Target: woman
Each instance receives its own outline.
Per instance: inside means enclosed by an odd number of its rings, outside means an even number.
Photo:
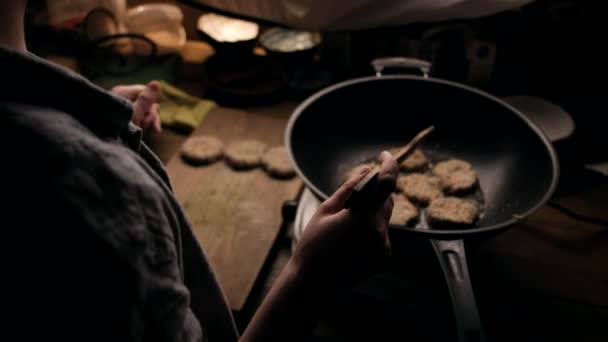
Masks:
[[[160,162],[141,141],[141,130],[132,123],[159,129],[154,101],[159,85],[151,83],[139,97],[119,89],[115,90],[134,100],[136,104],[97,87],[78,75],[50,64],[28,53],[24,39],[23,22],[26,0],[0,1],[0,59],[3,70],[3,88],[0,92],[0,124],[3,130],[0,140],[5,148],[4,159],[9,167],[2,168],[3,194],[6,199],[2,214],[5,224],[2,266],[5,287],[1,305],[7,319],[5,333],[18,335],[17,340],[102,341],[235,341],[238,336],[226,301],[209,265],[170,189],[168,178]],[[348,290],[359,280],[366,277],[390,250],[387,228],[392,206],[390,195],[395,185],[397,164],[388,152],[380,155],[381,171],[366,206],[356,210],[343,208],[355,185],[369,170],[353,176],[322,205],[311,221],[292,257],[240,339],[244,341],[293,340],[305,337],[310,333],[323,306],[337,294]]]

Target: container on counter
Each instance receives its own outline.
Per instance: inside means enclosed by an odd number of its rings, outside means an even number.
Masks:
[[[157,46],[157,55],[165,55],[180,52],[186,41],[186,33],[182,23],[183,19],[183,14],[180,8],[174,5],[162,3],[152,3],[138,6],[128,9],[125,18],[125,23],[127,28],[130,33],[140,34],[145,36],[154,42]]]
[[[47,7],[49,18],[49,25],[57,29],[74,28],[83,21],[90,11],[96,8],[103,8],[111,12],[118,21],[121,21],[126,12],[126,0],[47,0]]]
[[[256,44],[259,31],[259,25],[252,22],[228,17],[213,13],[208,13],[199,17],[197,24],[197,30],[201,39],[206,41],[213,46],[217,54],[225,56],[246,56],[251,55]]]

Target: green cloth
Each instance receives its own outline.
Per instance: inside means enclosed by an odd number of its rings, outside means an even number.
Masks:
[[[172,128],[180,131],[189,132],[197,128],[201,123],[207,113],[216,106],[215,102],[198,98],[188,94],[170,84],[175,80],[175,70],[179,62],[179,56],[168,56],[157,58],[154,63],[149,64],[134,72],[128,74],[118,75],[112,75],[108,74],[101,76],[89,75],[89,77],[94,83],[108,90],[117,85],[141,84],[145,84],[152,80],[158,80],[161,85],[162,91],[161,97],[158,101],[160,105],[160,115],[163,126]]]
[[[162,124],[166,126],[181,130],[191,131],[198,127],[208,112],[216,106],[215,102],[208,100],[203,100],[197,97],[192,96],[164,81],[160,81],[162,92],[159,100],[160,110],[160,116]]]

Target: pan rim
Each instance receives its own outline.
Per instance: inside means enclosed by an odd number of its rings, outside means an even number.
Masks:
[[[319,189],[302,171],[292,153],[291,134],[296,121],[305,109],[320,98],[335,90],[356,84],[377,81],[396,79],[403,79],[428,82],[454,87],[480,95],[511,111],[532,129],[541,140],[548,152],[551,160],[552,177],[551,182],[541,200],[525,212],[515,214],[518,216],[493,225],[463,229],[437,230],[423,230],[406,227],[396,228],[401,231],[447,239],[455,239],[463,235],[476,235],[507,228],[530,215],[544,205],[553,195],[557,186],[560,172],[558,158],[553,146],[543,131],[517,109],[504,101],[484,91],[470,86],[447,80],[430,77],[426,78],[413,75],[388,75],[384,76],[367,76],[343,81],[327,87],[311,95],[295,108],[287,124],[284,138],[290,160],[297,173],[302,179],[307,187],[317,196],[324,201],[330,196]]]

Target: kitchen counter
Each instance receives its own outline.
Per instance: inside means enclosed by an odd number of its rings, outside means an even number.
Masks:
[[[489,240],[469,242],[467,249],[473,285],[476,293],[482,319],[489,338],[493,341],[522,340],[535,337],[560,341],[608,341],[608,331],[603,324],[608,321],[608,228],[574,219],[554,207],[544,206],[531,216],[502,234]],[[325,314],[316,335],[330,341],[349,340],[364,336],[379,340],[389,336],[409,338],[445,339],[455,335],[449,300],[438,265],[428,242],[396,237],[395,247],[403,250],[395,255],[399,270],[394,288],[385,290],[386,296],[372,296],[355,292],[344,296]],[[290,256],[290,244],[286,225],[274,246],[243,309],[235,313],[240,327],[244,327]],[[566,196],[555,197],[552,201],[582,215],[608,219],[608,181],[599,177],[585,188]],[[162,135],[152,140],[151,144],[163,161],[168,161],[187,137],[165,130]],[[288,108],[296,103],[281,103],[247,110],[270,112],[276,111],[275,115],[289,115]]]
[[[608,341],[608,330],[604,326],[608,319],[608,228],[574,219],[553,207],[545,206],[527,219],[491,240],[469,242],[467,248],[472,280],[482,319],[488,338],[492,341],[529,340],[533,338],[556,341]],[[394,243],[396,249],[392,264],[394,276],[380,292],[371,294],[360,291],[346,294],[330,307],[324,315],[315,336],[326,341],[340,341],[367,338],[371,340],[393,340],[388,336],[395,336],[401,339],[450,340],[455,332],[448,293],[429,242],[396,237]],[[235,313],[239,327],[243,329],[291,254],[288,224],[285,223],[242,309]],[[554,198],[554,202],[581,215],[608,219],[608,182],[605,178],[588,176],[574,192]],[[148,142],[163,162],[168,163],[188,136],[165,129],[161,135],[148,138]],[[273,116],[287,118],[298,101],[287,101],[271,105],[247,108],[251,112],[257,111]],[[177,85],[195,96],[204,94],[204,89],[198,81],[182,81]]]
[[[608,320],[608,227],[576,220],[551,206],[544,206],[530,217],[503,233],[489,240],[468,242],[467,251],[473,285],[476,295],[482,321],[489,341],[525,341],[538,339],[545,341],[608,341],[608,330],[605,325]],[[455,331],[447,289],[431,246],[427,241],[394,236],[394,258],[387,267],[392,275],[379,292],[357,291],[346,293],[327,309],[315,334],[315,340],[332,341],[364,340],[377,341],[405,340],[442,341],[454,341]],[[289,224],[284,224],[242,309],[235,313],[239,327],[243,329],[291,255],[291,241],[289,237]],[[608,220],[608,181],[598,177],[576,191],[556,198],[555,202],[579,214]],[[188,136],[166,129],[159,136],[147,138],[149,144],[164,163],[169,163]],[[272,105],[248,108],[251,112],[259,111],[286,118],[297,101],[289,101]],[[377,56],[378,52],[363,45],[356,56],[367,75],[369,59]],[[194,95],[201,96],[205,93],[200,81],[181,81],[176,85]],[[526,69],[514,74],[508,67],[502,74],[516,78],[522,74],[544,80],[546,75],[538,76]],[[555,88],[569,89],[562,84],[591,84],[583,82],[574,82],[564,76],[565,80]],[[372,36],[374,44],[383,48],[383,41]],[[556,35],[558,41],[555,46],[563,48],[562,35]],[[578,75],[580,70],[575,62],[570,68]],[[561,58],[554,58],[559,68],[564,68]],[[506,50],[517,52],[528,50],[518,47]],[[546,74],[561,76],[565,73],[551,71]],[[589,113],[596,114],[595,106],[591,103]],[[562,49],[577,55],[578,49]],[[543,55],[538,64],[543,66],[546,62]],[[510,84],[501,78],[499,84]],[[519,28],[527,36],[528,30]]]

